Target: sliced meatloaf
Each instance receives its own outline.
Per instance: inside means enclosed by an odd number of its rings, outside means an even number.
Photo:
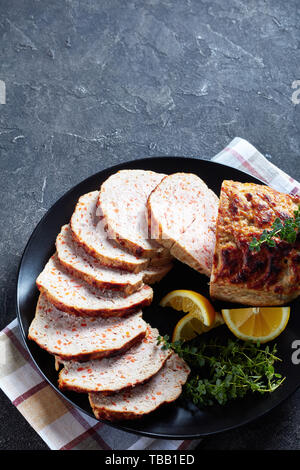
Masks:
[[[209,222],[206,226],[205,216],[202,217],[197,217],[191,225],[181,237],[172,245],[171,252],[174,257],[180,261],[188,265],[192,268],[210,277],[212,266],[215,241],[215,217],[209,220]],[[213,209],[215,214],[216,205]]]
[[[174,258],[169,252],[169,250],[168,249],[168,253],[163,255],[164,256],[157,256],[153,258],[152,257],[149,261],[148,267],[157,267],[164,266],[171,263],[174,259]],[[145,269],[147,269],[146,267]]]
[[[133,419],[142,417],[159,408],[161,405],[175,401],[180,395],[182,391],[182,387],[185,383],[188,377],[190,370],[186,363],[176,354],[172,354],[160,371],[146,383],[125,391],[106,396],[101,393],[93,392],[89,394],[89,402],[97,419],[106,419],[110,421]]]
[[[132,293],[138,290],[142,287],[143,283],[144,272],[137,273],[133,273],[115,268],[110,268],[101,264],[101,262],[90,255],[73,239],[69,225],[63,226],[59,235],[57,236],[56,243],[57,256],[60,262],[71,274],[84,280],[90,284],[99,288],[117,290],[122,291],[128,294]]]
[[[156,267],[152,267],[150,266],[146,269],[143,272],[143,281],[144,279],[145,284],[149,284],[151,285],[160,282],[168,273],[173,267],[173,263],[169,263],[169,264],[161,266]]]
[[[215,240],[215,228],[219,199],[198,176],[188,173],[175,173],[164,178],[151,193],[147,201],[148,213],[148,227],[150,236],[169,249],[171,255],[200,272],[210,276],[212,264]]]
[[[81,363],[74,361],[65,361],[63,369],[59,372],[59,385],[60,389],[67,389],[79,392],[100,392],[113,393],[123,389],[127,389],[144,382],[149,379],[159,371],[172,352],[171,350],[164,350],[157,342],[158,330],[148,327],[147,335],[140,344],[135,345],[128,351],[124,354],[110,358],[105,358]]]
[[[125,247],[137,256],[150,257],[156,256],[156,253],[163,250],[156,242],[148,238],[147,219],[147,210],[146,205],[148,197],[152,191],[162,179],[165,175],[151,171],[137,170],[121,170],[109,177],[102,185],[99,193],[98,204],[101,214],[104,218],[108,233],[121,245]]]
[[[123,293],[105,289],[101,289],[91,286],[83,280],[79,280],[65,270],[58,260],[56,253],[50,259],[42,272],[38,277],[36,282],[38,289],[47,296],[51,303],[61,310],[76,315],[99,316],[120,316],[128,314],[150,304],[152,300],[153,294],[152,288],[145,284],[140,290],[127,296]]]
[[[126,251],[116,244],[114,240],[108,238],[108,235],[104,229],[104,225],[103,221],[96,213],[96,206],[99,192],[95,191],[86,194],[80,197],[71,218],[70,225],[73,237],[87,252],[106,266],[118,268],[137,273],[143,270],[148,265],[149,260],[140,258]]]
[[[133,273],[115,268],[111,268],[104,266],[97,260],[90,255],[73,239],[69,225],[64,225],[56,240],[57,258],[67,271],[76,277],[84,280],[91,285],[103,289],[108,289],[122,291],[128,295],[138,290],[145,284],[153,284],[158,282],[170,271],[173,266],[171,263],[159,266],[150,266],[138,273]]]
[[[142,312],[139,311],[128,316],[120,318],[116,317],[104,318],[100,317],[96,318],[74,316],[59,310],[51,304],[45,295],[40,294],[36,310],[35,316],[30,326],[29,331],[28,338],[34,341],[42,348],[51,354],[59,356],[63,359],[73,359],[79,361],[83,361],[123,353],[134,344],[140,341],[145,337],[147,329],[147,325],[142,318]]]
[[[288,243],[275,237],[276,244],[273,248],[262,243],[260,251],[249,251],[249,245],[254,237],[259,238],[264,230],[270,230],[277,217],[283,222],[288,217],[294,218],[294,212],[300,203],[300,197],[281,193],[263,185],[230,181],[224,181],[221,188],[220,201],[217,223],[215,253],[210,285],[210,295],[214,298],[254,306],[260,306],[283,305],[300,295],[300,240],[298,235],[295,243]]]

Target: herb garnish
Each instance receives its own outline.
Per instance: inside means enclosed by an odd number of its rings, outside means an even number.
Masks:
[[[248,392],[257,392],[262,394],[276,390],[284,380],[281,375],[274,370],[274,361],[281,361],[276,355],[277,350],[275,345],[271,348],[267,346],[263,348],[257,343],[229,339],[225,345],[219,340],[212,340],[208,342],[199,344],[191,342],[189,344],[178,341],[170,344],[168,336],[158,336],[158,344],[162,344],[162,348],[171,348],[182,358],[187,362],[191,369],[191,373],[184,387],[184,395],[191,399],[195,405],[204,406],[218,404],[223,405],[236,398],[244,397]]]
[[[261,245],[264,243],[271,247],[275,247],[276,243],[273,237],[277,236],[282,240],[284,240],[291,244],[295,242],[297,235],[300,231],[300,205],[294,213],[294,218],[290,217],[286,219],[282,222],[279,218],[276,218],[272,226],[271,225],[272,230],[264,230],[259,239],[258,240],[255,236],[250,243],[249,246],[250,251],[260,251]]]

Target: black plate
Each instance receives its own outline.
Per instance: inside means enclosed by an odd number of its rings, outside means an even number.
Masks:
[[[97,190],[102,182],[113,173],[121,169],[138,169],[151,170],[168,174],[180,171],[194,173],[200,176],[212,190],[219,194],[222,180],[229,179],[245,182],[261,182],[245,173],[217,163],[198,159],[175,157],[158,157],[129,162],[115,166],[100,172],[88,178],[69,191],[54,204],[37,226],[29,240],[20,263],[17,284],[16,298],[17,312],[22,335],[28,350],[34,362],[45,378],[56,390],[75,406],[93,417],[86,394],[70,393],[63,393],[57,389],[57,373],[54,369],[54,361],[52,357],[27,338],[28,329],[34,315],[38,292],[34,282],[55,249],[55,239],[62,225],[68,223],[78,198],[83,194],[93,190]],[[192,405],[187,407],[179,400],[174,404],[165,406],[141,420],[113,424],[114,427],[127,431],[152,437],[179,439],[189,439],[220,432],[242,425],[255,419],[269,411],[279,404],[298,388],[300,383],[299,374],[292,362],[292,342],[300,338],[300,321],[295,314],[300,308],[300,301],[296,300],[291,305],[293,314],[284,333],[277,338],[278,354],[283,360],[279,369],[286,379],[283,385],[273,393],[266,396],[252,395],[223,407],[215,406],[201,411]],[[168,276],[154,287],[154,300],[151,306],[144,310],[144,317],[152,326],[157,327],[162,334],[170,334],[179,315],[168,309],[159,307],[157,302],[169,291],[175,289],[194,289],[208,296],[208,279],[185,265],[178,263]],[[230,335],[226,326],[214,330],[223,335]],[[216,302],[216,309],[221,307]]]

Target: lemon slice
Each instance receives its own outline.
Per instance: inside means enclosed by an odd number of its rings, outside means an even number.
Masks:
[[[160,305],[163,307],[171,307],[177,311],[181,311],[192,314],[193,317],[201,321],[204,325],[209,327],[214,323],[215,317],[215,312],[214,308],[210,302],[205,297],[198,293],[194,291],[188,290],[174,290],[169,293],[161,300]]]
[[[288,322],[290,314],[290,307],[249,307],[251,308],[227,309],[222,310],[222,314],[225,322],[234,335],[243,340],[257,341],[264,343],[272,340],[278,336],[285,328]]]
[[[172,337],[172,342],[179,341],[188,341],[203,333],[204,333],[220,325],[225,323],[221,315],[217,312],[215,312],[215,319],[214,323],[210,326],[205,326],[199,318],[195,317],[193,313],[189,313],[179,320],[174,329]]]

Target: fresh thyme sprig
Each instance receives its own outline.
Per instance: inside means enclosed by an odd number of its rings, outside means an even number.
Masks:
[[[278,388],[284,380],[281,375],[274,370],[274,363],[281,360],[276,356],[277,349],[275,344],[272,348],[268,346],[261,348],[259,343],[245,342],[229,339],[225,345],[221,341],[215,340],[200,344],[176,342],[170,344],[168,336],[160,337],[157,342],[164,348],[171,348],[188,363],[191,369],[191,373],[184,388],[184,394],[200,407],[215,404],[223,405],[236,398],[244,397],[248,392],[256,392],[261,394],[272,392]]]
[[[258,240],[255,236],[250,243],[249,246],[250,251],[260,251],[261,245],[264,243],[271,247],[276,247],[276,242],[274,239],[276,236],[285,241],[292,244],[296,242],[297,235],[300,231],[300,205],[294,213],[294,218],[291,217],[286,219],[282,222],[279,218],[276,218],[272,226],[272,230],[264,230],[259,239]]]

